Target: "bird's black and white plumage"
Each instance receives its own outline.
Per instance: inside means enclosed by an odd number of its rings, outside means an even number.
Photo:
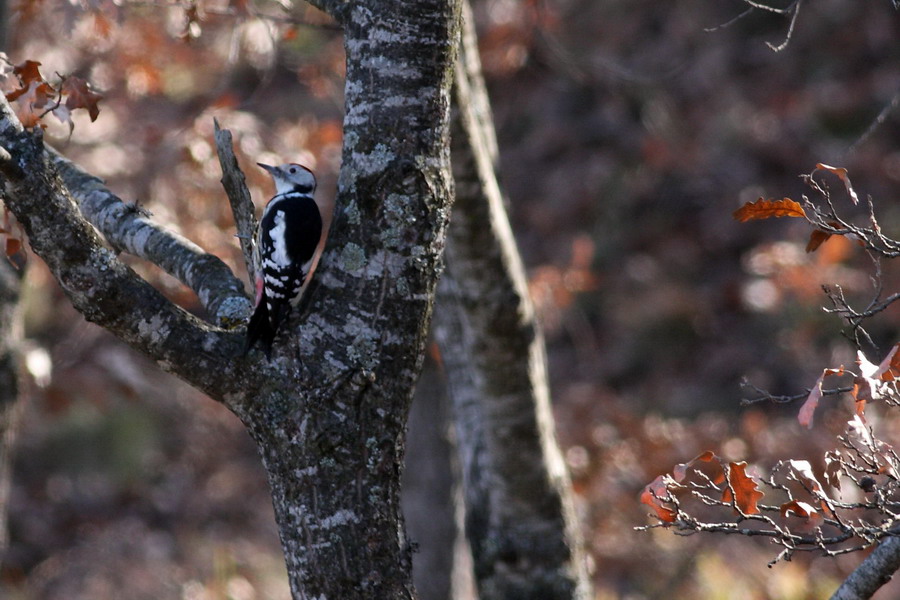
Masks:
[[[301,164],[289,163],[275,167],[259,163],[260,167],[269,172],[275,183],[276,193],[266,206],[257,228],[254,253],[256,300],[255,309],[248,325],[245,354],[259,341],[267,357],[271,357],[272,346],[279,328],[299,299],[318,245],[322,236],[323,224],[319,207],[314,198],[316,183],[313,173]]]

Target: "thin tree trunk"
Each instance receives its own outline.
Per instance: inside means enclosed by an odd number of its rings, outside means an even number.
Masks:
[[[523,266],[514,241],[494,171],[496,144],[470,19],[464,7],[464,32],[454,94],[456,110],[452,135],[452,156],[456,186],[456,202],[446,250],[446,272],[439,285],[435,330],[442,350],[453,406],[463,477],[466,514],[466,531],[472,550],[476,583],[482,600],[513,598],[538,600],[588,598],[590,589],[572,504],[569,478],[556,442],[547,381],[544,347],[527,290]]]
[[[451,463],[453,448],[448,436],[449,420],[449,400],[446,395],[443,378],[432,363],[426,366],[418,383],[408,422],[407,450],[403,486],[403,513],[408,526],[410,540],[414,544],[413,573],[416,590],[420,600],[448,600],[451,596],[455,541],[458,534],[455,516],[454,487],[454,470]]]
[[[21,328],[18,303],[21,277],[6,260],[0,255],[0,558],[8,545],[7,513],[9,496],[11,485],[11,468],[13,445],[23,401],[20,392],[18,349],[21,338]]]

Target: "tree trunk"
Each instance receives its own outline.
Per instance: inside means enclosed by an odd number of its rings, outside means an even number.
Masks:
[[[589,598],[590,590],[572,504],[569,478],[556,443],[547,382],[544,347],[527,290],[524,271],[508,222],[494,170],[496,147],[487,96],[481,76],[473,27],[464,7],[464,32],[454,91],[455,112],[452,135],[453,163],[456,186],[456,202],[446,250],[446,272],[439,285],[435,323],[452,399],[462,469],[466,512],[466,531],[472,550],[476,583],[482,600],[511,598],[539,600]]]
[[[449,600],[452,596],[452,576],[454,561],[454,545],[460,530],[456,525],[455,478],[452,456],[453,447],[449,438],[449,404],[442,375],[432,361],[426,364],[417,386],[408,421],[407,450],[402,488],[403,512],[408,528],[410,539],[414,546],[413,576],[419,600]]]
[[[0,257],[0,557],[8,546],[8,534],[6,518],[11,484],[10,474],[14,439],[21,410],[18,351],[21,338],[21,327],[18,303],[21,277],[7,261],[5,257]]]
[[[395,0],[376,3],[320,1],[344,27],[347,63],[343,158],[336,209],[329,239],[316,273],[269,362],[258,351],[242,358],[243,333],[222,328],[236,308],[233,275],[194,246],[161,230],[153,233],[186,252],[184,257],[221,284],[208,288],[193,269],[171,268],[224,300],[211,302],[217,323],[206,323],[173,305],[119,260],[97,235],[118,236],[106,223],[89,225],[83,217],[119,220],[129,216],[97,180],[78,176],[63,158],[45,153],[40,132],[23,131],[5,99],[0,96],[0,167],[3,201],[24,227],[34,252],[46,262],[77,310],[235,412],[256,440],[268,476],[293,595],[295,599],[413,598],[409,548],[401,516],[399,494],[407,413],[421,365],[452,198],[449,146],[450,88],[457,44],[459,7],[456,0]],[[151,249],[109,241],[119,250],[142,254]]]

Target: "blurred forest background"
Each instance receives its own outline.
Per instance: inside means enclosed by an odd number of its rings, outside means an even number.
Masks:
[[[826,599],[862,555],[829,559],[806,555],[766,568],[779,549],[761,540],[633,531],[650,520],[637,495],[651,479],[707,449],[765,470],[781,458],[807,459],[817,466],[852,411],[850,399],[826,398],[812,430],[799,428],[795,405],[741,407],[741,377],[777,393],[800,393],[828,367],[853,364],[856,350],[841,335],[841,321],[824,313],[821,283],[838,283],[859,303],[873,295],[871,261],[845,239],[831,239],[812,255],[804,251],[810,229],[800,219],[738,224],[730,214],[745,201],[808,193],[798,176],[822,162],[848,168],[858,193],[872,196],[887,234],[900,230],[900,121],[896,110],[866,136],[875,119],[900,93],[900,14],[890,0],[820,0],[804,3],[787,48],[773,51],[787,36],[790,18],[759,10],[722,28],[748,7],[739,0],[476,0],[475,9],[484,65],[494,109],[509,208],[547,340],[559,438],[572,473],[586,542],[594,564],[598,599]],[[16,599],[288,599],[286,578],[264,474],[245,428],[226,410],[160,370],[75,313],[38,259],[28,257],[26,335],[52,357],[52,377],[33,380],[18,441],[10,513],[11,545],[0,570],[0,597]],[[255,162],[303,161],[318,173],[321,194],[333,195],[340,158],[343,54],[340,32],[307,5],[235,0],[173,3],[154,0],[13,0],[6,51],[12,64],[37,59],[45,76],[72,74],[87,78],[105,95],[97,122],[75,113],[75,132],[47,117],[49,141],[116,191],[244,273],[212,140],[213,116],[234,132],[239,156],[258,206],[272,191]],[[190,292],[152,266],[131,262],[188,310],[201,310]],[[884,353],[900,338],[897,307],[879,316],[871,328]],[[900,420],[884,410],[876,424],[884,440],[897,440]],[[897,266],[885,265],[886,290],[900,290]],[[438,361],[428,361],[428,380],[440,378]],[[900,597],[897,584],[876,597]],[[864,218],[864,206],[845,209]]]

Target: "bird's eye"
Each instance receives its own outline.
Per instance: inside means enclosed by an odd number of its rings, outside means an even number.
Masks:
[[[292,174],[296,174],[297,170],[296,167],[291,167],[290,169],[290,173]]]

